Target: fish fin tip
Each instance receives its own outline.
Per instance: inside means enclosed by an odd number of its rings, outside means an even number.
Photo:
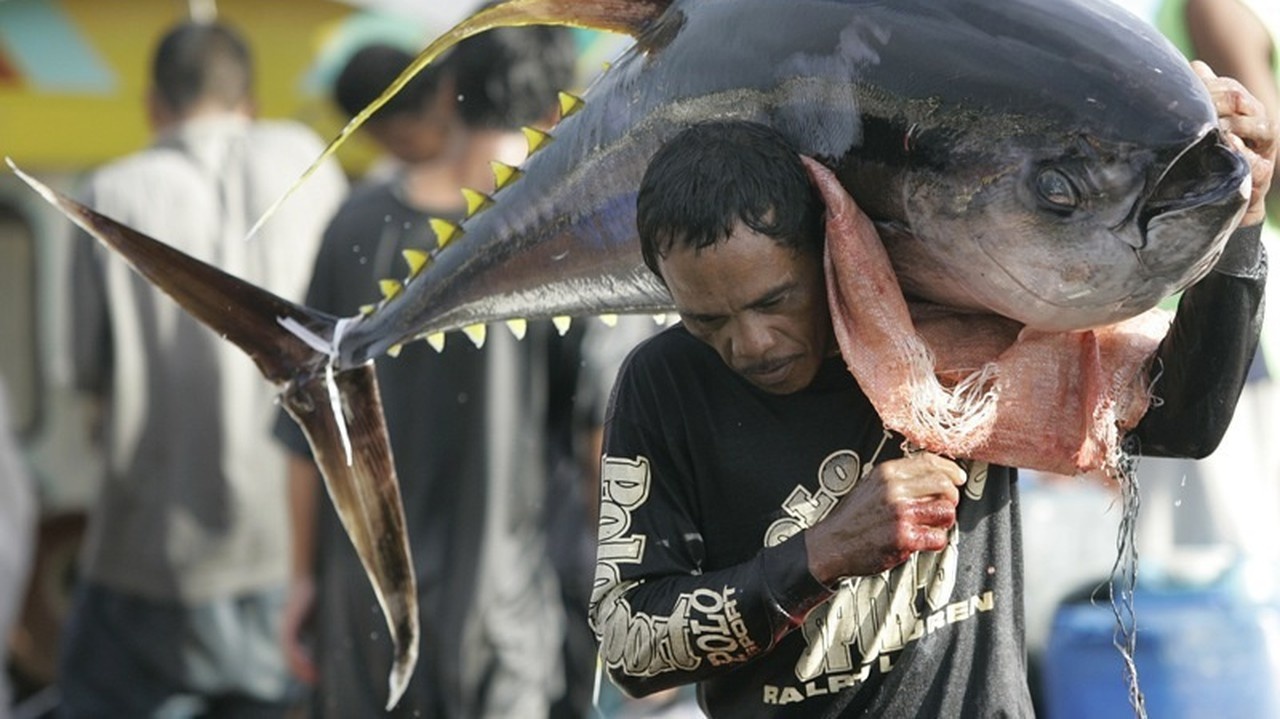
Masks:
[[[569,331],[572,322],[572,318],[568,316],[559,316],[553,317],[552,321],[559,335],[563,337]]]
[[[506,187],[519,178],[523,173],[520,169],[502,162],[495,160],[490,163],[492,168],[495,180],[495,190],[500,190]]]
[[[486,324],[474,324],[462,328],[463,333],[470,339],[477,349],[482,348],[485,342],[487,334]]]
[[[445,333],[441,332],[434,332],[423,336],[424,340],[438,353],[443,352],[445,345]]]
[[[430,256],[428,252],[422,250],[412,249],[407,249],[402,252],[402,256],[406,262],[409,268],[409,278],[415,277],[420,273],[430,260]]]
[[[601,322],[607,326],[612,328],[617,326],[619,319],[617,314],[610,313],[597,316]]]
[[[403,289],[403,285],[399,280],[391,279],[384,279],[379,281],[379,288],[385,300],[390,300],[396,297]]]
[[[528,154],[531,155],[544,147],[553,140],[553,136],[549,133],[534,127],[526,126],[521,129],[527,141],[528,147]]]
[[[436,237],[437,245],[437,249],[442,249],[449,244],[464,234],[462,229],[457,223],[441,218],[432,217],[429,221],[430,226]]]
[[[471,188],[463,187],[461,191],[467,205],[466,217],[469,219],[490,206],[494,204],[493,198],[487,194]]]
[[[511,332],[515,336],[517,340],[523,340],[527,333],[527,320],[520,318],[514,318],[506,321],[506,325]]]
[[[558,93],[561,121],[580,111],[586,102],[579,96],[563,91]]]

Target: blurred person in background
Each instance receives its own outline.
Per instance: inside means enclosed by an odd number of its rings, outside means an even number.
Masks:
[[[392,650],[383,617],[355,552],[329,502],[318,501],[321,480],[300,431],[283,416],[276,432],[291,450],[290,479],[296,552],[292,596],[283,640],[295,674],[315,686],[311,714],[328,717],[543,717],[564,693],[562,646],[566,619],[548,549],[545,523],[549,466],[571,388],[563,376],[576,370],[576,359],[548,322],[530,322],[522,341],[500,327],[490,328],[482,347],[453,332],[438,352],[426,342],[414,342],[376,364],[417,577],[422,644],[416,670],[404,696],[391,713],[384,712]],[[526,150],[521,125],[544,125],[554,119],[557,93],[572,83],[575,51],[571,34],[562,28],[499,28],[464,41],[442,60],[426,68],[363,126],[363,131],[400,162],[391,177],[359,185],[328,227],[307,297],[308,306],[346,316],[380,299],[379,280],[408,275],[402,252],[432,250],[438,244],[429,219],[461,220],[468,209],[460,188],[493,191],[492,159],[518,165]],[[337,79],[334,99],[349,117],[368,106],[413,58],[390,46],[370,46],[354,54]]]
[[[26,589],[33,551],[36,514],[36,499],[24,459],[13,432],[8,407],[8,397],[4,382],[0,379],[0,667],[7,667],[7,639],[13,626]],[[9,719],[13,699],[7,671],[0,671],[0,719]]]
[[[248,360],[88,237],[80,235],[73,260],[73,349],[77,385],[101,400],[100,439],[107,457],[101,494],[91,510],[76,596],[64,632],[60,669],[62,717],[281,716],[287,708],[291,683],[277,639],[287,589],[289,552],[283,452],[271,438],[276,393]],[[346,181],[336,164],[328,163],[249,242],[245,235],[254,222],[293,183],[324,147],[320,138],[299,123],[255,119],[251,51],[238,33],[224,24],[186,22],[166,32],[153,54],[147,109],[155,140],[150,147],[93,171],[82,187],[85,205],[293,301],[300,299],[324,227],[346,193]]]

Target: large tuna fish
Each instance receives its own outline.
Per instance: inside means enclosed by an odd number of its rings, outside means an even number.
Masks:
[[[308,434],[335,502],[378,591],[397,645],[391,704],[407,682],[417,653],[416,601],[396,486],[369,361],[406,341],[447,330],[512,319],[666,310],[669,296],[642,264],[634,228],[635,193],[648,159],[664,140],[689,123],[712,118],[751,118],[779,128],[799,150],[824,162],[878,224],[905,290],[934,302],[1008,316],[1038,329],[1061,330],[1098,326],[1136,315],[1205,274],[1242,211],[1248,172],[1244,160],[1224,144],[1208,94],[1182,57],[1145,23],[1101,0],[584,0],[510,0],[471,17],[423,52],[418,68],[459,40],[498,25],[569,24],[628,32],[637,42],[587,93],[584,105],[569,97],[553,139],[530,133],[536,151],[520,170],[503,168],[495,198],[470,193],[475,212],[460,228],[436,225],[446,246],[411,257],[407,284],[387,283],[387,299],[367,314],[339,320],[270,296],[35,185],[84,228],[129,257],[137,269],[253,357],[269,380],[287,384],[284,403]]]

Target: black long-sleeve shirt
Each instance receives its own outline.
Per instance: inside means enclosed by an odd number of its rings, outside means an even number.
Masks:
[[[844,579],[833,591],[808,573],[804,529],[819,521],[876,463],[901,456],[902,439],[889,433],[838,358],[825,364],[809,388],[788,396],[771,395],[755,388],[727,368],[713,350],[677,326],[636,349],[620,374],[607,420],[597,572],[590,613],[610,675],[623,689],[636,694],[698,681],[700,702],[710,716],[917,716],[924,707],[931,715],[954,717],[1032,716],[1024,666],[1021,553],[1015,469],[970,462],[950,545],[940,552],[915,553],[906,563],[877,576]],[[1215,447],[1226,428],[1257,343],[1265,265],[1256,230],[1233,234],[1225,255],[1211,274],[1184,294],[1172,329],[1157,353],[1153,391],[1162,400],[1133,431],[1145,453],[1198,457]]]

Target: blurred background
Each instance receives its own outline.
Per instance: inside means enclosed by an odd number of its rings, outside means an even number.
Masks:
[[[443,0],[140,0],[0,0],[0,153],[55,188],[71,192],[83,171],[146,146],[149,138],[144,108],[148,62],[155,38],[177,19],[215,15],[243,29],[255,55],[260,115],[298,119],[329,139],[344,124],[328,93],[335,75],[357,47],[376,39],[416,51],[476,7],[476,2]],[[1198,463],[1143,461],[1139,469],[1142,505],[1138,524],[1137,667],[1151,717],[1280,717],[1280,451],[1280,397],[1275,388],[1280,354],[1272,350],[1261,362],[1226,441],[1210,461]],[[94,500],[100,460],[84,433],[91,407],[71,390],[64,285],[71,233],[66,223],[6,169],[0,173],[0,372],[8,389],[9,422],[35,495],[34,552],[9,637],[7,667],[15,689],[14,717],[46,716],[54,701],[44,690],[55,684],[57,639],[66,609],[87,508]],[[1026,476],[1023,484],[1028,636],[1041,715],[1051,717],[1132,717],[1120,654],[1113,644],[1115,625],[1108,580],[1118,556],[1117,532],[1126,511],[1116,487],[1088,478]],[[630,42],[625,37],[582,31],[577,34],[581,88]],[[338,154],[344,170],[356,180],[380,159],[374,146],[358,134]],[[1181,20],[1164,0],[1130,0],[1121,4],[1165,30]],[[603,715],[658,716],[607,697]],[[1280,2],[1254,2],[1257,22],[1271,21]]]

